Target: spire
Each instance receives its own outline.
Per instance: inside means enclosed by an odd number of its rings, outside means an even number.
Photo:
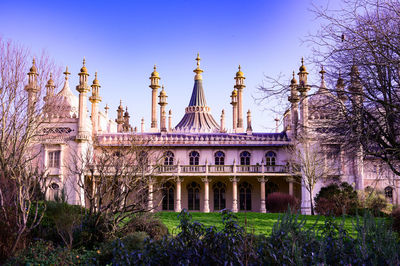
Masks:
[[[197,55],[197,56],[195,60],[197,61],[197,67],[194,71],[193,69],[193,72],[196,73],[195,78],[193,79],[198,80],[202,80],[202,75],[200,74],[204,71],[201,69],[200,68],[200,61],[201,59],[198,52]]]
[[[324,69],[323,64],[321,67],[321,71],[319,72],[321,75],[321,82],[319,92],[327,92],[327,87],[325,81],[325,75],[326,71]]]
[[[104,106],[105,112],[105,114],[108,115],[108,111],[110,108],[109,109],[108,104],[106,104],[105,108]]]

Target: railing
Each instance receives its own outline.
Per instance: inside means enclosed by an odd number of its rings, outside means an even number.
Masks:
[[[202,165],[163,165],[158,167],[158,173],[233,173],[236,167],[236,173],[288,173],[288,167],[284,165],[275,165],[273,166],[259,165]]]

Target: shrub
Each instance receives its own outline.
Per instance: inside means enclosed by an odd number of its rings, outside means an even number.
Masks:
[[[292,210],[298,210],[300,206],[299,205],[299,200],[295,198],[295,197],[285,193],[278,192],[274,192],[274,193],[269,194],[266,200],[266,207],[269,212],[278,213],[284,212],[288,210],[288,206]]]
[[[358,204],[358,199],[357,192],[348,183],[344,182],[340,184],[340,186],[336,184],[332,184],[322,188],[316,196],[314,200],[315,200],[315,208],[316,212],[322,215],[330,215],[339,216],[344,213],[351,214],[355,214],[357,210]]]
[[[394,231],[398,233],[400,237],[400,207],[396,207],[398,208],[393,209],[391,216],[392,215],[393,222],[392,226]]]
[[[122,232],[124,235],[135,232],[146,232],[152,239],[159,240],[168,234],[168,229],[158,218],[155,214],[151,213],[136,213],[127,223],[122,230]]]
[[[389,205],[383,193],[373,190],[369,189],[365,191],[358,191],[358,195],[359,203],[360,207],[361,207],[368,210],[375,216],[380,216],[391,213],[388,209]]]

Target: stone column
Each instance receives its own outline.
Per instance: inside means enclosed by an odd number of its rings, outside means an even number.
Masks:
[[[293,196],[294,195],[293,190],[293,185],[294,179],[292,177],[288,177],[290,178],[287,178],[287,181],[289,185],[289,195]]]
[[[266,179],[263,177],[259,178],[258,177],[258,181],[260,182],[260,212],[262,213],[266,213],[265,189],[265,185]]]
[[[209,201],[209,185],[210,179],[207,177],[202,178],[202,180],[204,183],[204,201],[203,212],[208,213],[210,212]]]
[[[234,178],[230,178],[230,182],[231,181],[233,186],[232,193],[232,212],[238,212],[238,208],[237,193],[237,183],[238,183],[240,179],[236,177],[232,177]]]
[[[183,178],[177,177],[176,178],[176,197],[175,208],[175,212],[181,212],[181,183],[183,180]]]
[[[151,213],[152,212],[154,211],[153,206],[153,180],[150,176],[149,180],[148,195],[148,209]]]

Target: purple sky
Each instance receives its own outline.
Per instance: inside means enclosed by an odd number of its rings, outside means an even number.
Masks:
[[[39,53],[43,48],[62,66],[68,65],[71,73],[71,90],[77,83],[77,75],[85,55],[91,82],[94,77],[94,72],[98,70],[98,78],[102,86],[100,92],[103,100],[100,104],[102,109],[108,102],[112,116],[116,116],[116,109],[121,98],[128,107],[133,125],[140,127],[140,118],[145,117],[146,129],[150,127],[151,90],[148,86],[153,65],[157,64],[162,82],[169,97],[167,110],[172,109],[174,126],[179,122],[190,99],[193,83],[196,53],[200,52],[206,98],[215,119],[219,121],[221,110],[225,108],[227,128],[232,128],[232,110],[229,97],[234,85],[234,77],[239,63],[246,77],[244,95],[244,112],[251,108],[253,118],[252,122],[254,131],[273,131],[275,114],[263,109],[280,108],[271,103],[256,106],[253,98],[258,96],[256,87],[264,81],[264,75],[276,76],[280,73],[285,74],[289,82],[291,70],[298,70],[301,56],[307,57],[310,53],[310,48],[301,41],[310,32],[315,32],[319,25],[310,11],[311,1],[307,0],[267,1],[224,1],[160,1],[24,1],[2,0],[0,4],[0,36],[14,40],[31,48],[34,53]],[[310,71],[311,79],[318,77],[316,72]],[[326,4],[326,0],[314,1],[319,4]]]

